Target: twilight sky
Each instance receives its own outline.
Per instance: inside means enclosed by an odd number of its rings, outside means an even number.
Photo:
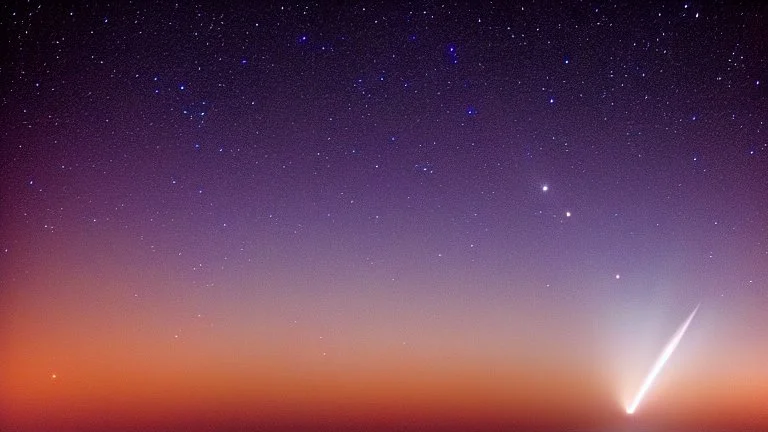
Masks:
[[[0,429],[17,431],[144,430],[330,430],[735,431],[768,429],[768,55],[767,7],[752,2],[531,2],[324,2],[316,3],[102,2],[68,5],[31,1],[0,4],[3,52],[0,69],[0,379]],[[700,302],[699,312],[634,416],[624,411],[669,338]]]

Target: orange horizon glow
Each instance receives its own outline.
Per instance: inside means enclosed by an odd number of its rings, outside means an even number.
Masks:
[[[624,384],[614,381],[596,356],[606,351],[573,332],[589,332],[587,315],[574,314],[539,321],[539,328],[527,328],[522,325],[538,312],[476,316],[464,314],[468,327],[449,335],[437,327],[419,329],[402,342],[376,326],[364,331],[329,331],[322,338],[294,323],[284,323],[279,333],[245,330],[238,315],[227,318],[189,316],[183,329],[171,329],[164,336],[126,324],[152,319],[140,309],[117,318],[109,308],[82,317],[73,314],[88,304],[58,308],[61,303],[50,299],[45,321],[30,308],[33,298],[19,294],[15,319],[5,318],[6,326],[15,330],[5,334],[4,367],[0,403],[15,425],[98,424],[119,427],[142,424],[167,424],[183,420],[244,425],[303,423],[393,425],[412,422],[423,424],[507,424],[548,426],[618,424],[626,421],[616,389]],[[683,352],[662,377],[639,417],[661,424],[688,424],[701,425],[732,423],[754,424],[768,420],[759,414],[768,389],[768,373],[756,373],[756,362],[748,369],[725,371],[719,375],[695,376],[706,362]],[[489,342],[477,338],[501,322],[521,324],[516,334],[504,332],[511,341],[490,352],[475,351],[473,344]],[[709,369],[721,365],[722,357],[709,362]],[[407,312],[402,319],[414,319],[419,314]],[[736,371],[742,385],[734,387]]]

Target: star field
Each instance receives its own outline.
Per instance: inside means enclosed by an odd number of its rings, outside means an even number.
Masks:
[[[757,430],[768,427],[763,401],[768,395],[768,313],[768,57],[765,6],[716,2],[513,2],[366,2],[342,4],[262,2],[225,4],[124,2],[79,4],[16,1],[0,6],[0,25],[4,30],[0,81],[0,360],[5,366],[0,375],[0,429],[19,430],[422,430],[606,430]],[[679,322],[700,302],[702,307],[669,366],[631,420],[621,408]]]

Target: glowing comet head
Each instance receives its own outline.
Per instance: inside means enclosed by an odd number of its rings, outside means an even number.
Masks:
[[[685,322],[679,328],[668,343],[656,361],[653,367],[644,381],[640,389],[630,405],[626,409],[626,413],[630,415],[634,414],[639,404],[664,365],[676,348],[700,306],[698,304]]]

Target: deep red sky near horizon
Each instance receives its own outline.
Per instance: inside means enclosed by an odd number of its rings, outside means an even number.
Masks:
[[[6,34],[0,71],[0,430],[408,430],[739,431],[768,429],[768,183],[766,6],[683,2],[632,6],[613,2],[495,5],[372,2],[345,6],[308,3],[210,6],[203,4],[95,3],[89,5],[3,4],[0,22]],[[701,307],[677,349],[633,417],[623,412],[665,344],[698,303]]]

